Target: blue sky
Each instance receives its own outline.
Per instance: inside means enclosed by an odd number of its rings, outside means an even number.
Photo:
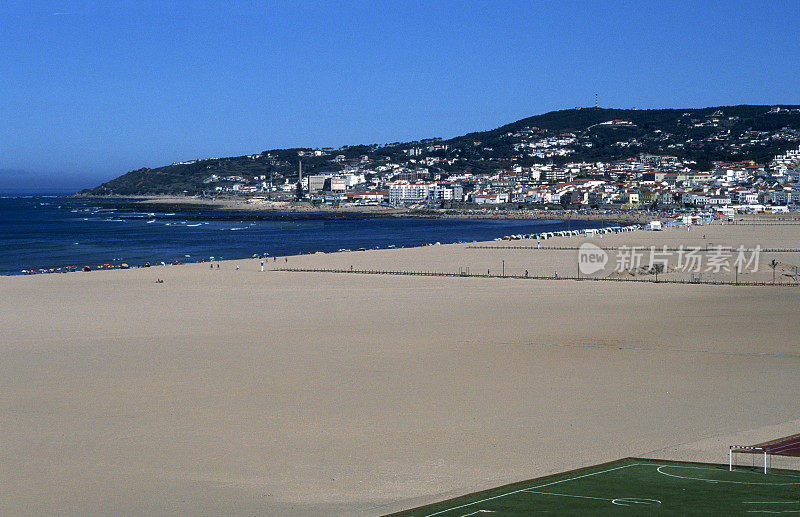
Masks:
[[[130,170],[201,157],[243,155],[271,148],[393,142],[438,136],[444,138],[493,127],[550,110],[592,105],[597,91],[601,107],[694,107],[737,104],[800,104],[800,39],[796,36],[800,13],[796,2],[501,2],[434,2],[381,5],[377,2],[48,2],[3,0],[0,11],[0,188],[89,187]]]

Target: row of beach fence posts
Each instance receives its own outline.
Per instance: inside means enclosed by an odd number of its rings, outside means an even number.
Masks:
[[[281,267],[272,271],[315,273],[320,273],[382,275],[412,276],[449,277],[498,278],[530,280],[565,280],[597,282],[621,282],[671,284],[718,285],[741,286],[765,286],[788,287],[799,287],[800,283],[794,282],[765,282],[708,280],[696,279],[690,280],[666,279],[651,279],[592,277],[524,275],[471,274],[468,269],[453,273],[430,271],[389,270],[340,269],[326,268],[291,268]]]

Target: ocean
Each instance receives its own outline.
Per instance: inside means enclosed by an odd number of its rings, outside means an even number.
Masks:
[[[20,274],[24,271],[88,267],[94,269],[114,266],[206,261],[210,259],[237,259],[265,253],[275,256],[365,248],[408,247],[437,243],[484,241],[508,235],[600,227],[608,224],[595,221],[456,219],[371,217],[332,219],[329,214],[287,213],[257,213],[191,209],[183,205],[146,205],[124,200],[97,200],[51,196],[0,195],[0,275]]]

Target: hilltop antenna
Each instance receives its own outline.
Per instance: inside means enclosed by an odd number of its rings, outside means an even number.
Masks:
[[[298,182],[302,182],[302,160],[299,160],[298,180]]]
[[[598,95],[599,94],[595,93],[595,108],[599,107],[598,106]]]

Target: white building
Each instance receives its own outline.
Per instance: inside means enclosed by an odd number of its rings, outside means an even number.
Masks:
[[[447,200],[458,201],[463,200],[463,188],[459,185],[442,184],[437,182],[427,183],[412,183],[405,181],[391,183],[389,186],[389,202],[393,204],[428,203],[436,203]]]

